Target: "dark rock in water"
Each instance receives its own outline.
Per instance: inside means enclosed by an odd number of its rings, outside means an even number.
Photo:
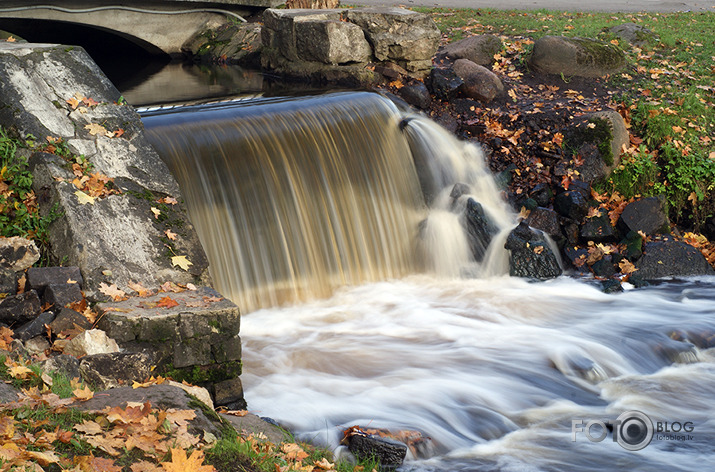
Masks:
[[[0,322],[12,327],[21,325],[31,321],[37,317],[41,311],[41,304],[37,292],[32,290],[17,295],[9,296],[0,302]]]
[[[461,197],[462,195],[469,194],[471,190],[468,184],[461,183],[456,183],[453,187],[450,193],[450,198],[457,199]]]
[[[703,255],[699,250],[692,246],[679,241],[668,240],[647,243],[642,256],[635,265],[638,270],[631,277],[631,281],[634,277],[646,280],[668,277],[710,275],[715,275],[715,272]]]
[[[464,83],[462,79],[458,76],[452,68],[433,68],[430,73],[427,84],[436,98],[443,100],[452,100],[457,94]]]
[[[616,236],[615,228],[612,225],[607,211],[601,211],[597,216],[585,218],[580,230],[580,236],[582,240],[600,242],[613,240]]]
[[[407,445],[392,439],[373,435],[366,435],[356,434],[349,437],[348,442],[348,448],[358,459],[363,460],[376,459],[382,468],[393,469],[401,465],[403,462],[407,452]]]
[[[574,246],[568,246],[568,245],[563,248],[563,254],[565,258],[571,265],[575,269],[580,272],[584,274],[589,273],[586,269],[585,261],[588,256],[588,250],[582,247]]]
[[[614,278],[611,278],[601,281],[601,288],[603,292],[608,294],[615,293],[619,293],[624,291],[620,281]]]
[[[540,230],[549,235],[553,239],[563,239],[558,214],[549,208],[538,207],[531,210],[526,222],[530,227]]]
[[[545,279],[557,277],[562,273],[557,257],[552,251],[543,235],[538,234],[522,221],[508,236],[505,246],[511,252],[510,259],[510,275],[514,276],[538,279]]]
[[[556,196],[554,200],[554,209],[560,214],[577,222],[579,222],[588,214],[588,203],[581,193],[576,191],[566,191]]]
[[[595,276],[600,277],[608,278],[614,276],[618,272],[615,267],[613,261],[612,257],[610,255],[606,255],[601,259],[595,262],[591,267]]]
[[[469,243],[475,260],[479,262],[483,259],[487,249],[496,231],[488,219],[481,204],[470,198],[467,202],[465,214],[465,224],[467,231]]]
[[[673,363],[692,363],[698,361],[697,353],[694,345],[688,342],[684,342],[668,338],[664,338],[663,340],[653,347],[654,352],[663,359]]]
[[[408,103],[420,109],[427,109],[431,103],[431,96],[426,86],[421,82],[416,82],[416,83],[404,86],[399,91],[399,95]]]
[[[69,304],[81,301],[84,297],[78,284],[68,284],[66,283],[58,285],[56,284],[48,285],[45,289],[43,296],[43,302],[58,308],[64,307]]]
[[[662,197],[648,197],[628,204],[623,211],[618,221],[617,226],[623,234],[633,231],[636,232],[641,231],[648,236],[656,234],[665,234],[670,232],[670,230],[667,214],[664,207],[665,199]]]
[[[626,250],[625,257],[630,261],[634,261],[638,259],[642,256],[643,252],[643,239],[641,235],[634,231],[629,231],[626,236],[620,243],[626,245]]]
[[[542,183],[535,185],[529,196],[536,201],[539,206],[543,207],[547,207],[550,203],[553,197],[553,193],[548,185]]]
[[[696,346],[701,349],[709,349],[715,347],[715,331],[709,328],[698,331],[691,331],[693,330],[687,332],[687,340],[692,343]]]
[[[51,312],[45,312],[40,314],[33,320],[14,330],[14,337],[23,341],[28,340],[37,336],[43,335],[46,333],[46,329],[45,325],[51,323],[55,315]]]

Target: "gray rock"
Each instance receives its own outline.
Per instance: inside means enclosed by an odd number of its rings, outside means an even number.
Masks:
[[[62,308],[53,321],[49,324],[51,332],[55,334],[74,329],[87,330],[91,328],[91,324],[87,318],[73,309],[67,308]]]
[[[445,56],[453,60],[460,59],[467,59],[477,64],[485,66],[494,62],[494,55],[501,51],[503,47],[501,39],[494,35],[487,34],[485,35],[476,35],[448,44],[439,52],[438,56]]]
[[[550,36],[544,36],[534,43],[533,52],[529,59],[530,66],[538,72],[550,74],[562,74],[567,77],[573,76],[590,77],[601,77],[618,72],[626,65],[625,55],[621,49],[612,44],[592,39],[582,38],[573,38]]]
[[[262,46],[261,33],[261,25],[257,23],[243,23],[241,24],[225,24],[215,29],[209,29],[198,33],[184,44],[181,49],[195,61],[203,63],[219,63],[245,65],[255,65],[259,63]]]
[[[361,63],[366,63],[370,60],[372,51],[363,31],[360,27],[354,24],[342,21],[323,20],[321,21],[300,21],[295,24],[296,44],[298,56],[304,61],[315,61],[334,65],[354,62]]]
[[[523,220],[508,236],[505,246],[510,252],[510,275],[515,276],[542,280],[557,277],[562,273],[557,256],[553,252],[544,237],[531,229]]]
[[[41,304],[37,292],[32,289],[23,293],[7,297],[0,301],[0,322],[12,327],[17,327],[33,320],[41,313]]]
[[[0,381],[0,403],[8,403],[13,402],[18,400],[19,398],[20,391],[10,385]]]
[[[464,84],[464,82],[455,72],[453,68],[433,68],[430,72],[427,82],[434,95],[439,99],[447,101],[453,100],[461,88]]]
[[[14,337],[23,341],[26,341],[35,337],[45,335],[47,330],[46,326],[53,320],[55,315],[51,312],[45,312],[38,315],[36,318],[14,330]]]
[[[70,379],[76,379],[78,380],[82,377],[79,369],[79,361],[76,357],[65,354],[61,354],[50,358],[41,364],[43,371],[48,372],[56,372],[61,374]]]
[[[134,381],[141,383],[151,376],[153,360],[148,354],[140,352],[133,353],[123,352],[88,355],[81,358],[79,368],[83,380],[101,390],[127,385],[131,386]]]
[[[57,308],[61,308],[66,306],[69,304],[82,301],[84,297],[79,285],[75,283],[75,284],[48,285],[46,288],[43,295],[43,302]]]
[[[453,66],[456,75],[462,79],[464,83],[461,90],[465,96],[479,100],[486,103],[491,101],[504,92],[504,87],[498,76],[488,69],[467,59],[458,59]]]
[[[379,463],[381,468],[385,468],[389,470],[400,466],[403,462],[407,452],[407,445],[390,438],[373,435],[369,435],[353,434],[348,439],[348,450],[359,459],[364,460],[376,459]]]
[[[12,295],[16,294],[18,287],[18,282],[20,277],[20,273],[4,268],[0,268],[0,294],[8,294]]]
[[[64,353],[78,357],[90,355],[118,352],[120,350],[116,341],[108,337],[104,331],[95,329],[84,331],[73,338],[64,346]]]
[[[276,52],[290,61],[299,61],[300,57],[297,48],[297,40],[295,28],[296,23],[307,21],[311,22],[320,21],[341,21],[341,10],[333,9],[316,10],[290,9],[272,9],[268,8],[263,13],[262,45],[264,49],[263,54]],[[263,56],[262,63],[266,65]]]
[[[27,274],[27,287],[33,289],[42,294],[48,285],[58,285],[74,283],[82,288],[83,280],[79,267],[73,266],[67,267],[41,267],[28,269]]]
[[[246,403],[243,394],[243,387],[240,378],[236,377],[236,378],[223,381],[214,385],[214,396],[215,404],[221,406],[225,406],[230,409],[241,410],[246,408]]]
[[[24,345],[25,349],[30,356],[42,355],[49,351],[50,345],[45,335],[39,335],[24,341]]]
[[[219,414],[223,419],[232,425],[239,434],[246,436],[251,435],[258,436],[263,435],[267,438],[266,440],[274,444],[279,444],[289,439],[290,435],[284,430],[275,425],[268,422],[254,414],[249,413],[244,416],[239,416],[228,414]]]
[[[658,35],[648,28],[634,23],[624,23],[610,28],[609,31],[624,40],[635,46],[642,46],[657,39]]]
[[[33,265],[40,257],[39,251],[34,241],[19,237],[0,237],[0,269],[4,269],[16,272],[24,271]]]
[[[636,233],[640,231],[649,236],[661,233],[668,233],[670,230],[668,218],[665,209],[665,199],[662,197],[648,197],[633,202],[627,205],[623,211],[616,225],[624,235],[632,231]]]
[[[714,275],[715,271],[698,249],[680,241],[666,240],[646,243],[642,257],[634,264],[638,270],[632,274],[631,279],[636,278],[644,280],[648,280],[669,277],[678,277],[704,275]]]
[[[409,71],[422,71],[426,73],[432,66],[432,58],[436,53],[441,35],[438,27],[429,15],[395,7],[377,7],[373,8],[363,8],[347,10],[346,16],[349,21],[358,25],[363,29],[373,48],[373,55],[380,61],[390,61],[395,62]]]
[[[162,384],[134,389],[130,386],[114,388],[97,392],[91,400],[76,403],[71,406],[84,411],[96,411],[101,410],[108,406],[112,407],[119,406],[124,408],[128,402],[139,403],[149,402],[153,408],[161,409],[196,410],[196,418],[189,422],[189,432],[203,437],[204,431],[210,433],[218,438],[222,437],[222,427],[225,423],[217,415],[207,408],[199,408],[196,401],[184,390],[175,386]]]

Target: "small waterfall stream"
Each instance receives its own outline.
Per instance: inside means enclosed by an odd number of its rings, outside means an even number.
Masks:
[[[503,202],[477,148],[459,142],[427,119],[401,113],[391,102],[373,93],[340,93],[326,96],[189,109],[145,118],[151,138],[180,181],[193,221],[208,252],[217,287],[242,307],[243,381],[251,411],[274,418],[303,438],[340,450],[341,429],[355,425],[416,430],[431,438],[433,456],[410,457],[400,471],[689,471],[715,468],[715,277],[676,281],[614,295],[604,294],[586,282],[564,277],[539,284],[506,276],[505,237],[516,221]],[[644,413],[658,426],[690,423],[690,433],[654,433],[651,444],[639,451],[625,450],[607,434],[606,440],[594,443],[573,428],[573,421],[612,420],[633,409]],[[481,204],[497,231],[481,264],[472,259],[461,216],[469,196]],[[465,185],[455,198],[454,184]]]

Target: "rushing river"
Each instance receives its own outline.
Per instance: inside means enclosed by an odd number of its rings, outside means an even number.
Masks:
[[[399,110],[391,102],[374,94],[353,93],[295,100],[270,100],[174,110],[170,113],[148,113],[144,119],[154,144],[180,181],[192,218],[210,258],[216,286],[243,308],[242,328],[245,395],[251,411],[278,421],[302,438],[338,449],[343,429],[352,426],[420,431],[430,445],[410,455],[401,470],[510,471],[715,470],[715,349],[715,287],[715,278],[673,281],[609,296],[599,291],[596,283],[565,277],[537,283],[505,276],[507,257],[502,241],[517,220],[502,201],[476,147],[460,143],[428,120]],[[460,217],[469,196],[481,203],[497,233],[482,263],[473,262]],[[465,196],[451,193],[455,183],[467,184]]]

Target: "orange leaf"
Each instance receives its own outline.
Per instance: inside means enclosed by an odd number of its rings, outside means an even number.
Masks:
[[[171,308],[179,305],[180,304],[173,299],[167,296],[159,300],[156,306],[158,307],[165,308]]]

